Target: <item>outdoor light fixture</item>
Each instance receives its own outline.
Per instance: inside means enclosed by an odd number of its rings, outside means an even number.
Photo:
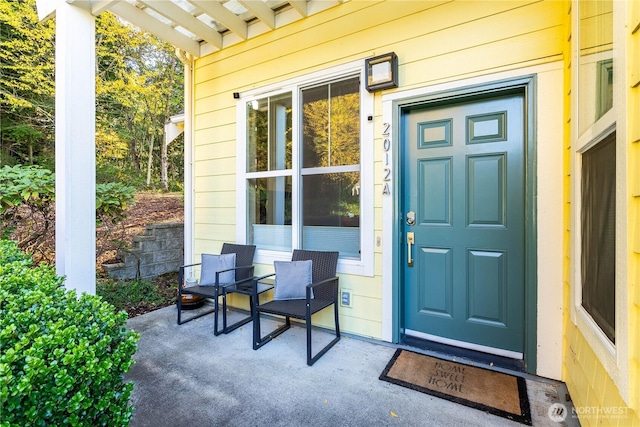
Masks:
[[[366,83],[366,87],[369,92],[398,87],[398,62],[397,55],[393,52],[392,52],[367,59],[365,61]]]

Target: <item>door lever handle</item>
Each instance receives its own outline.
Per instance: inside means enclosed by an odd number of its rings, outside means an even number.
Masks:
[[[414,232],[408,232],[407,235],[407,250],[408,252],[407,257],[408,265],[409,267],[413,267],[412,248],[413,243],[414,244],[415,240],[414,236]]]

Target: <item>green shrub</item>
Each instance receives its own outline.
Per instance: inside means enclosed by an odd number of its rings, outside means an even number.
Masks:
[[[0,366],[0,426],[128,426],[133,408],[129,406],[129,398],[134,384],[123,382],[124,375],[131,367],[139,335],[125,328],[127,316],[124,312],[114,313],[113,307],[96,296],[83,294],[78,298],[75,292],[63,288],[63,278],[56,276],[52,267],[45,264],[34,267],[30,258],[22,254],[13,242],[0,239]]]
[[[34,255],[37,260],[53,261],[52,245],[55,235],[55,177],[52,171],[36,166],[16,165],[0,167],[0,238],[11,238],[18,241],[19,248]],[[118,182],[96,184],[96,221],[98,225],[105,224],[108,232],[125,218],[129,205],[134,202],[135,188]]]

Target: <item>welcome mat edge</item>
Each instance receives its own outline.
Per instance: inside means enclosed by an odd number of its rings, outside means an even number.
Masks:
[[[520,406],[522,414],[516,414],[483,404],[427,388],[388,376],[388,373],[396,361],[400,354],[404,351],[422,356],[458,364],[464,366],[469,366],[478,369],[492,372],[496,372],[481,366],[469,365],[463,364],[458,362],[399,348],[396,351],[378,378],[384,381],[410,389],[460,404],[527,425],[532,425],[532,422],[527,390],[526,381],[523,377],[513,375],[502,372],[499,373],[510,376],[515,377],[517,382],[519,396]]]

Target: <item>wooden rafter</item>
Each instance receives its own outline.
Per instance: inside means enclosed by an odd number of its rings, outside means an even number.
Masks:
[[[216,0],[187,0],[192,4],[200,9],[220,24],[231,31],[243,40],[247,38],[247,23],[233,13]]]
[[[200,56],[200,44],[196,41],[182,34],[169,25],[162,22],[129,3],[123,1],[114,4],[110,10],[117,15],[143,29],[157,35],[161,34],[163,39],[176,47],[196,56]]]
[[[210,27],[189,13],[172,2],[164,0],[139,0],[139,2],[154,10],[158,13],[210,44],[218,48],[222,48],[222,35],[214,29]]]

